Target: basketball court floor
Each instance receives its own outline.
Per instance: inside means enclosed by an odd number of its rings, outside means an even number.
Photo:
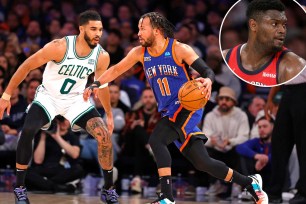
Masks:
[[[28,195],[32,204],[96,204],[101,203],[98,196],[90,196],[82,194],[78,195],[74,195],[52,194],[36,194],[29,192]],[[181,198],[176,200],[176,204],[199,204],[197,203],[205,204],[228,203],[242,203],[238,200],[230,201],[219,201],[215,198],[209,198],[202,196],[203,197]],[[139,195],[122,195],[120,198],[120,204],[144,204],[154,200],[157,197],[147,198],[143,198]],[[6,192],[0,192],[0,204],[14,204],[14,197],[12,193]],[[252,202],[242,202],[246,204],[249,203],[254,203]]]

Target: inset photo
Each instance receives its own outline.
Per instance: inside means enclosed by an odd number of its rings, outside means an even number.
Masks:
[[[234,4],[224,17],[221,27],[219,39],[220,43],[220,48],[223,54],[223,57],[228,67],[237,77],[246,82],[253,85],[265,87],[270,87],[280,85],[288,82],[299,75],[306,66],[306,14],[304,8],[297,1],[291,0],[240,0]]]

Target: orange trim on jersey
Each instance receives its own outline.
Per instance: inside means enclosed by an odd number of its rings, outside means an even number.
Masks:
[[[151,52],[149,49],[147,49],[149,54],[153,57],[158,57],[162,54],[163,54],[167,47],[169,43],[169,38],[167,38],[166,41],[166,43],[165,43],[163,48],[160,53],[159,53],[155,55],[152,53]]]
[[[193,134],[192,133],[188,135],[187,138],[183,144],[180,149],[180,152],[182,152],[185,147],[188,143],[190,139]]]
[[[180,63],[177,58],[175,52],[174,47],[176,44],[177,40],[175,38],[172,45],[172,53],[173,59],[178,66],[181,67],[182,67],[187,79],[190,80],[190,78],[187,72],[187,70],[184,63]]]
[[[189,115],[188,117],[181,128],[181,129],[184,134],[185,139],[187,136],[185,129],[184,130],[185,127],[189,121],[191,117],[195,112],[196,111],[192,111]]]
[[[185,64],[179,62],[177,58],[174,50],[174,46],[175,46],[177,41],[175,38],[172,45],[172,53],[173,59],[177,65],[182,66]]]
[[[144,57],[145,49],[147,48],[143,47],[142,48],[142,55],[141,60],[142,58],[141,62],[144,68]]]
[[[193,132],[195,133],[190,133],[185,141],[181,147],[180,149],[181,153],[185,147],[188,143],[191,137],[192,136],[200,134],[203,134],[203,132]]]
[[[16,169],[26,170],[28,167],[28,165],[24,165],[16,163]]]
[[[183,108],[180,104],[180,106],[174,114],[173,118],[169,118],[170,121],[175,122],[176,120],[176,118],[178,114],[182,109]]]

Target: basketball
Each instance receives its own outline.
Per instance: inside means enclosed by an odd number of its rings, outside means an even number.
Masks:
[[[196,80],[191,80],[182,85],[182,86],[179,90],[178,94],[178,98],[180,102],[181,105],[186,109],[191,111],[195,111],[202,108],[206,105],[207,101],[206,97],[205,99],[206,94],[202,94],[202,89],[197,88],[200,86],[201,86],[201,82],[197,82]]]

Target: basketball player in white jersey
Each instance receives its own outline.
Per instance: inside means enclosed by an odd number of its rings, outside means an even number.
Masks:
[[[0,100],[0,119],[2,119],[5,110],[9,115],[11,105],[10,100],[11,94],[24,79],[31,70],[38,68],[47,63],[43,77],[43,82],[37,89],[35,98],[27,114],[22,132],[18,143],[16,159],[17,179],[14,191],[16,198],[16,204],[28,204],[29,200],[26,193],[25,182],[24,183],[27,168],[32,155],[32,141],[34,137],[40,129],[48,129],[53,118],[57,115],[61,115],[70,121],[71,128],[76,131],[82,128],[95,137],[98,142],[98,158],[104,174],[105,184],[101,194],[101,200],[105,203],[118,203],[118,196],[113,186],[112,176],[113,162],[113,153],[111,139],[110,137],[113,130],[113,118],[111,110],[109,92],[108,87],[100,87],[98,96],[105,110],[107,118],[107,127],[103,122],[99,114],[90,102],[84,102],[82,94],[84,89],[89,75],[94,72],[97,79],[107,68],[110,61],[109,54],[99,45],[99,41],[102,35],[102,24],[100,16],[96,11],[85,11],[79,15],[79,26],[80,34],[77,36],[67,36],[61,39],[54,40],[46,45],[41,49],[26,60],[18,69],[11,79]]]

